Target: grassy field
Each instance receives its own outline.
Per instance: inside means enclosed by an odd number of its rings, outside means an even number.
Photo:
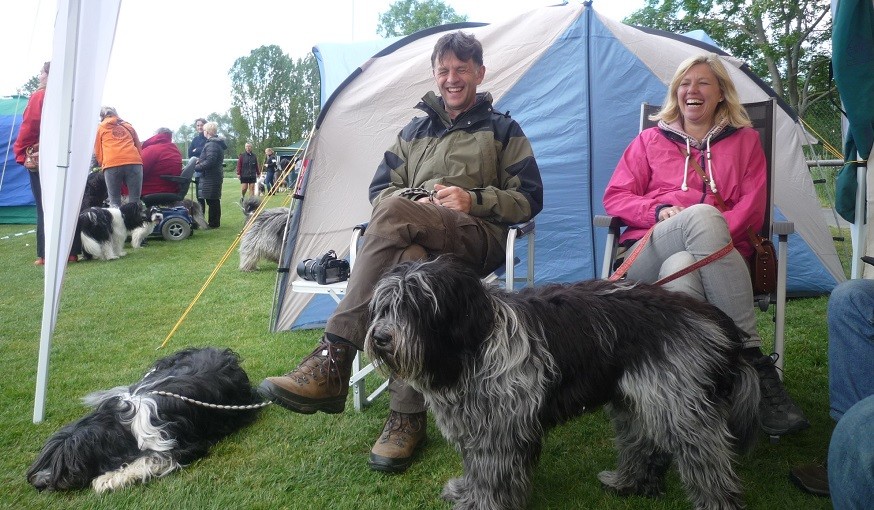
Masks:
[[[234,348],[244,359],[243,365],[255,385],[264,377],[285,372],[311,350],[321,331],[273,333],[267,331],[277,265],[263,262],[259,272],[245,274],[237,271],[238,257],[235,250],[164,349],[156,351],[239,234],[243,224],[236,180],[226,179],[222,228],[196,232],[191,239],[176,243],[156,239],[122,259],[110,262],[84,262],[68,266],[51,353],[46,419],[40,424],[31,423],[43,293],[43,269],[33,266],[35,234],[5,237],[29,230],[32,226],[0,225],[0,283],[0,358],[4,363],[0,395],[0,508],[31,509],[298,509],[448,509],[438,495],[445,481],[462,473],[459,458],[430,421],[429,442],[412,468],[403,475],[387,476],[370,471],[366,465],[367,454],[382,427],[388,404],[385,397],[361,414],[352,410],[351,401],[342,415],[296,415],[274,406],[268,407],[255,424],[218,444],[208,457],[171,476],[144,486],[99,496],[88,490],[66,493],[37,493],[23,477],[48,435],[86,412],[78,399],[90,392],[136,381],[154,360],[184,347],[212,345]],[[755,450],[738,461],[749,509],[830,509],[829,501],[802,494],[786,479],[790,466],[823,459],[833,424],[828,416],[826,328],[825,323],[826,297],[792,300],[787,310],[787,387],[811,419],[812,428],[771,445],[764,436]],[[670,474],[667,493],[662,499],[621,498],[602,492],[595,474],[615,464],[611,427],[600,410],[561,426],[550,433],[534,479],[531,509],[689,509],[675,471]],[[771,315],[760,313],[760,330],[767,339],[773,330]]]

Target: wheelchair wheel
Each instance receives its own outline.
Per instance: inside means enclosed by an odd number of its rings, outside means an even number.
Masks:
[[[170,218],[161,226],[161,232],[164,239],[171,241],[180,241],[188,238],[191,234],[191,227],[187,222],[180,218]]]

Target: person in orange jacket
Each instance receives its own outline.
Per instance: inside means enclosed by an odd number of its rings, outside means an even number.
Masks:
[[[140,201],[143,174],[142,145],[135,130],[131,124],[119,118],[116,109],[105,105],[100,111],[101,122],[98,128],[94,149],[95,157],[103,171],[107,189],[110,207],[119,207],[121,202],[122,183],[128,188],[128,202],[136,202]]]

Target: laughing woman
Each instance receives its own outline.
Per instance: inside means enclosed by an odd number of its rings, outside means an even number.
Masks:
[[[604,204],[607,214],[621,218],[627,227],[619,242],[630,249],[654,226],[649,243],[627,272],[628,278],[651,283],[715,252],[732,241],[736,248],[727,255],[670,284],[672,290],[683,291],[714,304],[732,318],[749,335],[742,354],[758,369],[762,394],[760,409],[762,429],[773,436],[806,429],[810,424],[787,393],[776,371],[773,357],[762,354],[753,305],[753,291],[747,260],[754,252],[746,233],[748,228],[758,232],[763,223],[766,204],[766,161],[759,137],[740,102],[731,78],[717,55],[707,54],[685,60],[673,76],[662,109],[650,119],[659,121],[657,126],[643,131],[632,141],[621,158],[605,191]],[[717,191],[725,201],[726,209],[723,213],[715,207]],[[696,162],[707,173],[706,183],[695,168]]]

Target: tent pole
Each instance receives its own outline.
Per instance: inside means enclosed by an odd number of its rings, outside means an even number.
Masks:
[[[46,225],[60,227],[64,208],[63,204],[70,160],[74,89],[74,78],[76,74],[80,9],[80,0],[69,0],[67,6],[65,20],[65,50],[62,80],[59,84],[62,88],[62,105],[59,122],[61,135],[58,140],[57,172],[54,184],[55,190],[54,197],[61,197],[61,204],[53,208],[53,214]],[[58,283],[62,276],[60,266],[62,233],[60,228],[46,228],[46,256],[44,284],[44,298],[33,419],[34,424],[43,422],[45,410],[45,399],[47,390],[49,357],[53,331],[55,326],[59,301]],[[68,245],[65,252],[70,250]]]
[[[855,209],[855,226],[856,236],[853,237],[853,257],[851,263],[851,279],[857,279],[862,278],[863,269],[860,257],[866,254],[867,240],[866,215],[867,191],[867,174],[868,168],[871,164],[870,162],[865,166],[859,166],[857,169],[857,189]],[[857,160],[861,160],[861,156],[857,152],[856,156]]]

